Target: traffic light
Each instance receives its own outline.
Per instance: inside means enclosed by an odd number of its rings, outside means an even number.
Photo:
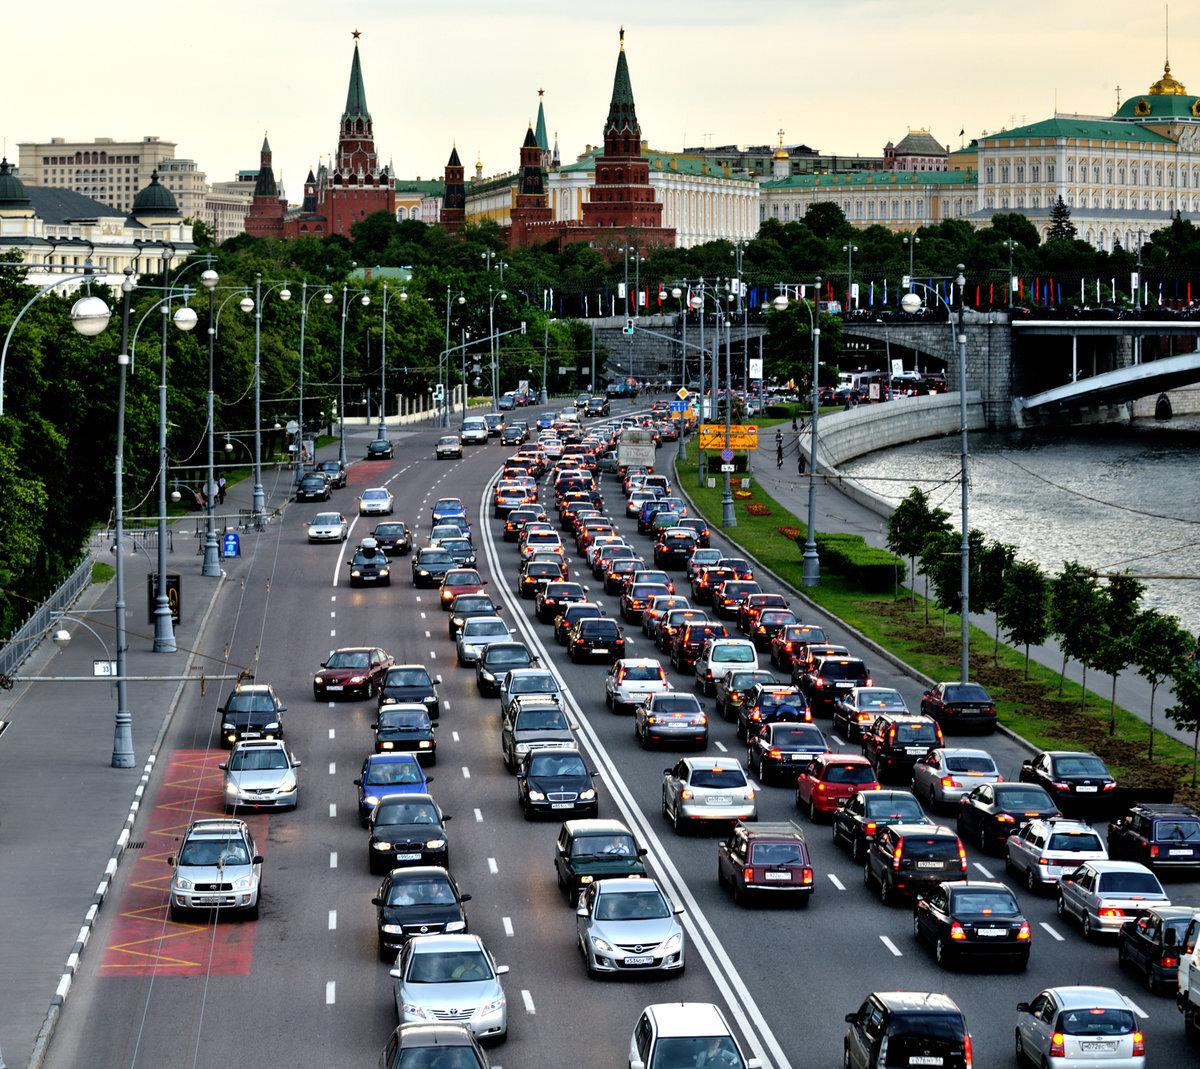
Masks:
[[[626,325],[623,330],[623,334],[632,335],[634,332],[634,320],[630,318],[626,320]]]
[[[434,401],[441,403],[444,399],[444,388],[443,384],[439,383],[434,386]]]

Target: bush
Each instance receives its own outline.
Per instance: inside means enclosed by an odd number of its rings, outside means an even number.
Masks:
[[[884,550],[868,545],[862,536],[843,533],[818,534],[814,537],[822,566],[843,576],[865,592],[891,592],[907,570],[902,559]],[[797,536],[796,541],[802,552],[806,543],[807,535]]]
[[[771,404],[764,407],[764,418],[773,419],[784,419],[791,418],[794,414],[794,407],[790,405]]]

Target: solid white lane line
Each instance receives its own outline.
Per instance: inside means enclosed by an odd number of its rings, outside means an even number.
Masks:
[[[884,935],[879,937],[883,943],[891,952],[894,956],[898,957],[902,956],[902,953],[896,946],[888,936]]]
[[[331,819],[336,818],[337,814],[337,808],[336,803],[330,803],[329,808],[329,816]]]
[[[336,982],[332,981],[326,982],[326,990],[325,1001],[327,1005],[334,1005],[336,1001]]]
[[[471,774],[468,766],[462,766],[462,773],[464,779],[471,779]]]
[[[1040,926],[1055,940],[1059,942],[1064,941],[1064,937],[1059,933],[1047,922],[1040,922]]]
[[[526,1011],[529,1015],[535,1015],[536,1012],[531,994],[528,990],[522,989],[521,993]]]
[[[838,891],[845,891],[845,886],[834,873],[827,873],[828,877]]]
[[[337,924],[337,910],[328,910],[328,930],[336,930]]]
[[[508,916],[502,917],[502,923],[504,930],[506,936],[511,937],[514,935],[514,931],[511,919]]]
[[[338,856],[336,851],[331,851],[330,856],[330,868],[335,870],[338,866]]]
[[[498,874],[498,866],[495,858],[489,857],[487,861],[490,874]]]
[[[1143,1019],[1147,1019],[1150,1015],[1145,1011],[1126,994],[1125,997],[1131,1007],[1137,1015]]]
[[[994,880],[993,874],[983,865],[975,861],[974,866],[987,880]]]
[[[478,808],[474,808],[474,815],[476,822],[481,823],[483,822],[483,818],[482,811]]]

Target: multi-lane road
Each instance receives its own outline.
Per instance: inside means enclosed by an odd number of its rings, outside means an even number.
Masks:
[[[942,971],[913,939],[910,908],[882,906],[863,886],[861,869],[832,844],[828,824],[814,826],[794,809],[792,792],[780,786],[759,791],[760,819],[795,819],[809,838],[818,887],[810,909],[736,907],[716,883],[716,834],[678,837],[660,814],[661,779],[674,754],[640,750],[629,717],[609,714],[603,700],[604,665],[573,665],[513,590],[518,556],[489,510],[489,486],[506,451],[494,446],[469,449],[462,460],[436,462],[433,430],[399,435],[396,462],[359,463],[331,503],[353,517],[355,495],[366,485],[387,485],[395,495],[395,515],[426,534],[433,501],[458,496],[470,507],[481,569],[519,637],[560,673],[581,742],[600,771],[601,815],[623,818],[650,851],[650,867],[683,910],[689,946],[687,974],[674,979],[588,981],[574,940],[575,919],[556,887],[551,857],[557,824],[526,824],[501,757],[498,699],[479,696],[470,670],[458,668],[436,592],[411,587],[408,558],[396,558],[390,588],[349,589],[344,546],[306,544],[304,523],[318,507],[289,505],[280,523],[243,545],[242,582],[226,583],[204,641],[204,652],[256,665],[257,681],[271,681],[286,704],[286,740],[302,763],[299,809],[254,819],[265,860],[261,919],[195,927],[172,925],[166,918],[167,859],[187,821],[213,803],[213,770],[222,757],[214,729],[222,693],[190,698],[174,718],[150,794],[141,857],[123,864],[49,1052],[48,1066],[228,1065],[372,1066],[396,1019],[391,979],[376,955],[374,894],[352,781],[372,743],[373,702],[314,702],[311,674],[333,647],[377,643],[400,661],[423,662],[442,676],[438,758],[431,790],[449,815],[451,867],[470,901],[469,922],[508,972],[509,1040],[489,1053],[498,1066],[624,1066],[632,1026],[645,1003],[681,999],[719,1002],[763,1065],[823,1068],[840,1064],[844,1018],[873,989],[941,990],[960,1003],[973,1036],[976,1066],[1012,1064],[1014,1005],[1047,985],[1087,982],[1118,987],[1144,1012],[1150,1064],[1188,1063],[1181,1019],[1170,999],[1148,993],[1119,969],[1112,944],[1090,944],[1055,915],[1053,899],[1017,892],[1035,933],[1027,972]],[[922,687],[890,665],[868,658],[876,682],[899,688],[915,709]],[[650,547],[625,517],[619,485],[607,476],[602,487],[609,512],[630,541]],[[732,726],[714,715],[709,752],[746,758]],[[1006,777],[1015,777],[1023,752],[999,734],[985,741]],[[968,848],[971,877],[1004,879],[1003,862]],[[618,611],[579,558],[572,557],[572,574]],[[831,640],[856,645],[837,623],[802,609],[798,615],[825,624]],[[1180,902],[1198,902],[1197,884],[1177,879],[1167,887]],[[628,656],[654,656],[653,646],[632,626]],[[356,519],[348,547],[370,531],[373,520]],[[692,683],[667,668],[677,688]],[[835,750],[853,749],[831,735]]]

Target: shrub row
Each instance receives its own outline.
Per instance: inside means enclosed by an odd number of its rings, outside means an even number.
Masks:
[[[902,559],[885,550],[868,545],[862,536],[845,533],[818,533],[815,540],[822,566],[845,577],[865,592],[890,592],[905,575],[906,568]],[[796,544],[803,550],[808,536],[803,535],[796,537]]]

